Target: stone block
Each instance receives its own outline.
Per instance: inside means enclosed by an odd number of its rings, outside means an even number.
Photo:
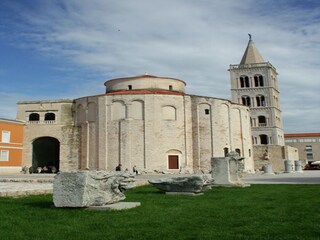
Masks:
[[[56,207],[78,207],[101,206],[118,202],[125,199],[124,190],[134,187],[134,175],[132,174],[121,172],[93,171],[74,171],[70,172],[61,172],[55,176],[53,186],[53,202]]]
[[[160,190],[165,192],[184,193],[200,193],[208,189],[212,186],[213,182],[213,181],[210,176],[204,175],[195,175],[191,176],[177,177],[155,179],[149,180],[150,185],[151,184]]]
[[[228,186],[243,187],[249,186],[248,184],[244,184],[242,181],[242,177],[243,167],[242,158],[235,152],[230,152],[226,157],[212,158],[212,170],[211,174],[214,181],[214,185],[224,186]]]

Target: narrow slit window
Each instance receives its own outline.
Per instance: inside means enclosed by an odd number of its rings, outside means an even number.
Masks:
[[[128,85],[128,89],[131,90],[132,90],[132,85]]]
[[[210,111],[209,109],[205,109],[205,114],[208,115],[209,115]]]

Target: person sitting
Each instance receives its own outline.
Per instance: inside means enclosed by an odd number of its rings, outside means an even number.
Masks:
[[[42,173],[49,173],[49,170],[47,166],[44,166],[42,170]]]

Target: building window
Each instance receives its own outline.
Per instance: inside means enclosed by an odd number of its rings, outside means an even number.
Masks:
[[[250,158],[251,156],[251,149],[248,150],[249,156]]]
[[[267,126],[266,117],[264,116],[258,116],[258,125],[259,127],[263,127]]]
[[[259,75],[255,75],[257,76],[254,76],[254,79],[255,87],[263,87],[264,85],[263,76]]]
[[[240,157],[241,155],[241,150],[238,148],[235,149],[235,150],[239,155]]]
[[[258,107],[262,106],[266,106],[265,101],[265,97],[262,95],[258,95],[256,98],[257,105]]]
[[[308,161],[312,161],[313,159],[313,153],[307,153],[307,157],[306,155]]]
[[[241,88],[249,88],[250,86],[249,81],[249,77],[247,76],[241,76],[240,79],[240,84]]]
[[[226,157],[228,153],[229,150],[226,146],[224,149],[224,156]]]
[[[2,136],[1,141],[4,143],[9,143],[10,141],[10,131],[2,131]]]
[[[210,111],[209,109],[205,109],[205,114],[208,115],[209,115]]]
[[[132,85],[128,85],[128,89],[131,90],[132,90]]]
[[[39,121],[40,119],[40,115],[37,113],[31,113],[29,116],[29,121]]]
[[[45,115],[45,119],[43,120],[48,121],[54,121],[55,119],[55,114],[53,113],[46,113]]]
[[[172,106],[166,106],[162,107],[162,120],[174,120],[172,121],[176,120],[176,108]]]
[[[247,106],[251,106],[251,100],[249,96],[243,96],[242,99],[242,104]]]
[[[312,152],[312,146],[311,145],[307,145],[305,148],[305,151],[308,152]]]
[[[173,86],[171,85],[169,85],[169,90],[172,91],[173,90]]]
[[[268,136],[263,134],[264,135],[260,135],[260,144],[268,144]]]
[[[7,150],[1,150],[0,153],[0,161],[9,161],[9,151]]]

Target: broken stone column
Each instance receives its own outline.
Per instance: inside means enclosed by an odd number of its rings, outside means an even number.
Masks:
[[[283,172],[288,173],[294,172],[293,171],[293,165],[291,160],[286,160],[284,161],[285,167],[285,171]]]
[[[134,187],[134,175],[132,174],[120,172],[94,171],[73,171],[71,172],[62,172],[57,174],[54,179],[53,186],[53,202],[56,207],[82,207],[101,206],[118,202],[125,199],[124,190]]]
[[[297,172],[303,172],[302,167],[302,162],[300,160],[296,160],[295,162],[294,160],[295,170]]]
[[[189,176],[177,177],[155,179],[149,180],[150,185],[151,184],[160,190],[165,192],[168,193],[174,193],[179,194],[188,193],[192,194],[193,193],[198,194],[208,189],[212,186],[213,180],[210,176],[204,175],[193,175]]]
[[[264,174],[274,174],[272,170],[272,165],[270,164],[266,164],[263,166]]]
[[[239,157],[238,153],[236,152],[231,152],[226,156],[228,157],[224,157],[212,158],[212,177],[214,180],[214,185],[233,187],[233,186],[237,187],[241,187],[250,186],[242,181],[242,172],[244,168],[244,166],[242,162],[243,158]]]

